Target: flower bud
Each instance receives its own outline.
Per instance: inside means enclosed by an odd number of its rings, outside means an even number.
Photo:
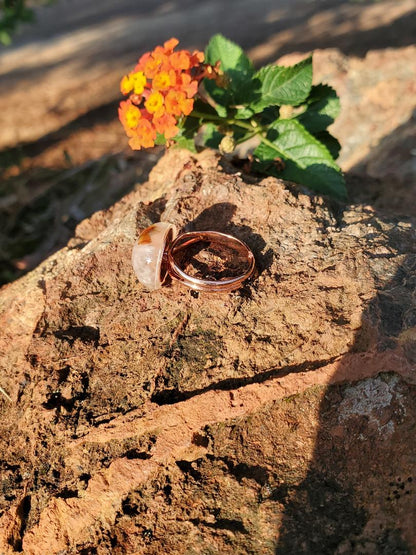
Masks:
[[[229,135],[225,135],[227,136],[224,136],[220,143],[219,147],[219,151],[223,154],[228,154],[233,152],[235,148],[236,144],[236,143],[233,137]]]

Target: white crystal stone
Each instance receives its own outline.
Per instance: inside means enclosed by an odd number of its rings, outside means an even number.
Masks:
[[[162,275],[162,266],[163,256],[168,242],[171,242],[176,235],[176,229],[172,224],[164,222],[156,222],[142,232],[133,248],[132,255],[132,263],[134,271],[138,279],[143,286],[150,291],[158,289],[164,281],[165,275]]]

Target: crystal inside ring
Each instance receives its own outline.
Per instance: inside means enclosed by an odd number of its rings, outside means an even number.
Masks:
[[[166,222],[158,222],[145,229],[140,235],[133,249],[132,258],[133,268],[138,279],[147,290],[154,290],[160,288],[168,276],[181,282],[190,288],[199,291],[231,291],[237,289],[253,274],[255,267],[255,261],[253,253],[245,243],[233,236],[216,231],[200,231],[188,232],[177,235],[175,227],[171,224]]]

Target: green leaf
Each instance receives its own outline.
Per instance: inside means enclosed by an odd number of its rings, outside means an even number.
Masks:
[[[265,108],[261,114],[260,119],[260,124],[264,126],[268,126],[276,121],[279,117],[279,111],[280,113],[279,107],[275,106],[271,106],[266,108]]]
[[[338,140],[332,135],[327,131],[322,131],[314,135],[329,151],[334,160],[338,158],[341,146]]]
[[[198,131],[200,126],[200,120],[198,117],[194,117],[192,114],[179,120],[178,125],[180,130],[180,134],[189,138],[193,138]]]
[[[317,161],[322,162],[329,166],[339,169],[329,152],[318,140],[305,130],[301,124],[295,120],[278,120],[269,126],[267,134],[267,138],[273,145],[276,150],[284,154],[287,159],[291,159],[295,161],[303,167],[305,167]]]
[[[253,80],[254,70],[253,64],[245,54],[241,47],[226,38],[221,33],[212,37],[205,50],[205,61],[210,64],[214,65],[220,60],[220,69],[225,73],[228,78],[228,82],[226,88],[219,87],[214,80],[204,79],[204,85],[208,93],[215,101],[217,113],[222,117],[226,117],[228,111],[223,108],[237,108],[247,104],[254,99],[256,84]]]
[[[221,88],[216,85],[215,81],[204,79],[204,85],[205,89],[213,101],[213,106],[217,114],[221,117],[226,118],[227,116],[227,107],[233,104],[233,98],[231,92],[225,89]]]
[[[230,79],[230,89],[236,92],[240,86],[250,81],[254,73],[254,69],[251,61],[245,54],[239,45],[227,39],[222,34],[217,34],[212,37],[207,46],[205,52],[205,61],[210,64],[215,65],[217,61],[221,62],[220,68],[227,74]]]
[[[166,143],[166,139],[164,135],[159,133],[157,133],[155,141],[156,146],[157,145],[165,145]]]
[[[178,135],[180,136],[177,136],[173,139],[175,144],[178,148],[183,148],[195,153],[196,151],[196,147],[193,138],[189,138],[184,136]]]
[[[330,153],[324,145],[317,140],[314,136],[307,132],[297,120],[278,120],[271,125],[267,134],[267,143],[262,142],[253,153],[259,160],[258,169],[270,174],[305,185],[318,192],[331,195],[344,201],[347,195],[343,176],[340,169],[334,161]],[[275,164],[276,157],[283,162],[284,167],[283,171],[278,171]]]
[[[224,136],[223,134],[219,132],[216,125],[212,123],[208,123],[203,126],[202,131],[202,140],[204,145],[210,148],[218,149],[220,143]]]
[[[180,130],[178,134],[172,139],[178,147],[185,148],[193,152],[196,152],[196,148],[194,138],[200,126],[199,118],[189,116],[179,121],[178,126]]]
[[[297,116],[298,121],[311,133],[314,134],[323,131],[334,122],[335,118],[339,115],[340,107],[339,99],[334,89],[327,85],[320,84],[312,87],[311,93],[307,100],[306,111]]]
[[[304,102],[307,98],[310,92],[312,84],[312,57],[310,56],[296,65],[287,67],[274,65],[265,66],[255,73],[253,77],[254,81],[258,83],[257,98],[249,106],[257,113],[270,106],[283,105],[291,105],[295,106]]]
[[[312,164],[306,168],[302,168],[292,161],[288,161],[285,169],[280,176],[284,179],[293,181],[296,183],[302,184],[314,191],[331,196],[341,201],[347,200],[347,192],[343,175],[333,168],[321,163]]]
[[[249,108],[245,106],[240,106],[236,108],[236,111],[234,115],[234,119],[241,119],[243,120],[251,118],[253,115],[253,111]]]

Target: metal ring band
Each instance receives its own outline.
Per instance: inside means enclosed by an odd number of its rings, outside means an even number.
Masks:
[[[255,261],[253,253],[244,242],[230,235],[215,231],[199,231],[180,234],[168,245],[166,253],[167,265],[168,272],[173,279],[177,279],[190,288],[199,291],[231,291],[237,288],[254,273],[255,265]],[[246,267],[242,273],[236,276],[227,279],[219,280],[213,280],[197,278],[188,274],[182,269],[178,260],[178,255],[192,245],[199,242],[206,242],[220,245],[222,244],[229,248],[237,250],[242,254],[246,260]]]

